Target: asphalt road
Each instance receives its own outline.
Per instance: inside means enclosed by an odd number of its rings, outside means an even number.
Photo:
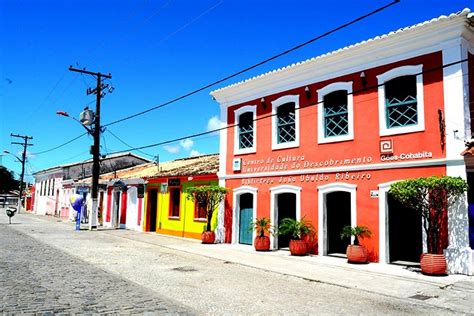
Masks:
[[[5,217],[0,218],[0,312],[6,313],[27,312],[141,313],[238,314],[426,314],[448,314],[456,311],[427,304],[422,301],[405,299],[322,283],[184,252],[121,237],[124,231],[88,231],[74,232],[71,224],[58,223],[50,219],[39,219],[31,215],[21,215],[14,218],[18,224],[8,225]]]

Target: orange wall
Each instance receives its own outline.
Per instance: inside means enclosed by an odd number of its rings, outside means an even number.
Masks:
[[[257,150],[256,154],[234,155],[234,128],[228,130],[226,162],[226,175],[241,174],[243,179],[226,180],[226,187],[233,189],[246,184],[258,188],[257,206],[258,216],[270,216],[270,188],[284,184],[288,184],[302,187],[301,198],[301,215],[312,221],[314,227],[318,226],[318,186],[336,182],[343,182],[357,185],[357,224],[368,226],[373,232],[372,238],[363,241],[371,255],[371,261],[378,261],[379,218],[379,199],[370,197],[370,190],[378,190],[379,184],[408,178],[446,174],[445,166],[393,169],[390,162],[382,162],[379,143],[383,139],[393,139],[395,154],[405,153],[432,152],[432,157],[425,160],[445,158],[445,152],[441,145],[438,118],[438,108],[444,111],[442,74],[442,54],[438,52],[366,70],[367,86],[372,88],[362,92],[356,92],[362,90],[360,72],[309,85],[312,97],[308,100],[304,91],[305,86],[267,96],[262,95],[256,99],[228,108],[228,124],[234,124],[234,111],[241,106],[250,105],[257,105],[257,117],[271,114],[271,102],[282,96],[296,94],[300,96],[300,109],[299,147],[290,149],[272,150],[272,120],[268,118],[256,121],[257,137]],[[400,66],[423,64],[424,103],[425,131],[419,132],[381,137],[379,131],[377,75]],[[359,179],[336,179],[336,173],[323,174],[328,179],[323,181],[301,182],[300,175],[294,175],[295,182],[287,183],[280,182],[280,177],[256,178],[274,182],[259,184],[245,181],[246,171],[238,172],[232,171],[232,159],[238,157],[242,158],[242,168],[247,161],[273,159],[274,162],[288,156],[304,156],[304,161],[316,162],[343,159],[370,157],[371,161],[367,163],[360,163],[355,165],[387,164],[386,169],[349,172],[350,175],[359,175]],[[317,144],[317,90],[331,83],[340,81],[352,81],[354,94],[353,98],[354,110],[354,140],[324,144]],[[226,204],[226,242],[230,242],[232,234],[232,218],[232,194],[228,194]],[[260,101],[261,96],[265,98],[266,108],[264,109]],[[292,163],[285,162],[288,171],[302,168],[291,169]],[[370,180],[366,175],[361,179],[361,174],[370,174]],[[320,168],[320,166],[314,166],[306,169]],[[301,169],[301,174],[305,175],[305,170]],[[437,69],[433,71],[425,72],[430,69]],[[419,161],[424,159],[410,159]],[[268,165],[264,163],[256,166]]]
[[[378,185],[384,183],[409,178],[446,174],[446,169],[443,165],[438,167],[413,168],[382,170],[374,170],[363,172],[371,175],[370,180],[344,180],[343,182],[357,185],[356,196],[357,218],[357,225],[366,226],[372,231],[372,237],[361,241],[367,248],[370,254],[371,261],[378,261],[379,245],[378,246],[379,232],[379,199],[370,197],[370,190],[378,190]],[[317,187],[323,185],[334,182],[335,173],[328,173],[329,181],[313,182],[308,183],[299,181],[300,176],[295,176],[296,181],[293,185],[301,187],[301,216],[311,221],[314,227],[318,228],[318,192]],[[257,205],[257,217],[265,216],[270,217],[270,188],[279,185],[279,181],[280,177],[268,177],[275,182],[272,184],[267,184],[251,185],[258,188]],[[241,187],[242,183],[241,179],[226,180],[226,187],[231,188]],[[226,242],[231,242],[232,230],[231,219],[230,225],[226,225]],[[226,203],[229,205],[234,205],[232,194],[228,194]],[[232,216],[232,211],[225,213]]]
[[[383,137],[379,137],[378,98],[377,88],[374,88],[364,92],[356,92],[362,90],[360,79],[360,72],[309,85],[310,90],[312,93],[309,101],[306,97],[304,91],[305,86],[268,96],[261,96],[257,99],[234,106],[228,108],[228,124],[234,124],[234,111],[241,106],[250,105],[257,105],[257,116],[271,115],[271,102],[285,95],[296,94],[300,95],[300,130],[300,146],[296,148],[271,151],[271,117],[256,121],[257,135],[257,154],[239,155],[243,160],[248,159],[274,158],[276,160],[278,156],[295,155],[304,155],[305,160],[312,161],[369,156],[374,158],[373,163],[380,162],[379,145],[379,139],[392,139],[397,152],[417,152],[421,150],[428,150],[433,152],[433,158],[439,158],[446,157],[440,146],[440,136],[437,109],[444,110],[443,97],[442,68],[428,73],[423,73],[424,91],[425,125],[425,131],[416,133]],[[317,144],[317,97],[315,91],[331,83],[340,81],[353,81],[354,123],[354,140],[327,144]],[[376,87],[377,81],[376,76],[389,70],[404,65],[414,65],[423,64],[423,71],[442,66],[442,53],[435,53],[371,69],[364,70],[367,80],[367,87]],[[227,145],[227,174],[233,174],[232,165],[234,142],[234,128],[230,128],[228,132]],[[266,109],[260,103],[260,97],[265,97]]]

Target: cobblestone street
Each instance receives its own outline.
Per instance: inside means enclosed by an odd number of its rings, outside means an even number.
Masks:
[[[110,313],[143,313],[147,312],[160,313],[188,313],[192,310],[179,307],[168,300],[166,303],[153,292],[93,266],[50,246],[45,245],[30,237],[16,231],[3,224],[0,230],[0,293],[1,300],[0,313],[10,314],[25,313]]]
[[[372,283],[381,285],[380,292],[364,290],[364,284],[360,282],[361,288],[333,284],[318,281],[318,274],[310,279],[279,273],[263,268],[251,267],[253,263],[243,264],[209,257],[185,251],[186,247],[202,247],[198,242],[124,230],[74,231],[72,222],[59,222],[53,218],[22,214],[15,216],[13,225],[8,225],[6,217],[0,213],[0,311],[7,314],[24,313],[143,313],[227,314],[432,314],[469,313],[473,291],[468,282],[465,288],[440,289],[429,282],[420,280],[419,287],[438,289],[427,301],[410,298],[418,283],[375,273],[368,274],[361,271],[358,275],[369,275]],[[303,261],[303,257],[286,261],[269,253],[256,255],[253,251],[254,260],[274,260],[291,265]],[[224,251],[227,245],[215,245],[215,252]],[[343,277],[348,269],[340,269],[338,273]],[[241,255],[245,257],[246,252],[233,252]]]

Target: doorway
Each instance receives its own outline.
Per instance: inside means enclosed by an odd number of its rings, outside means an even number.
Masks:
[[[114,228],[118,228],[119,226],[119,213],[120,197],[121,191],[118,190],[113,192],[113,204],[112,223],[112,227]]]
[[[250,193],[244,193],[239,196],[239,206],[240,210],[239,219],[239,243],[241,244],[252,245],[252,240],[253,232],[252,228],[253,214],[253,195]]]
[[[157,212],[158,193],[158,189],[150,189],[148,192],[148,210],[147,214],[148,224],[148,231],[156,232]]]
[[[297,219],[296,214],[296,194],[292,193],[281,193],[276,195],[277,215],[277,225],[280,226],[281,222],[284,218],[288,218]],[[284,248],[288,248],[290,239],[291,239],[291,235],[278,235],[277,240],[277,244],[279,249]]]
[[[423,245],[422,238],[422,218],[420,212],[404,206],[389,194],[387,194],[388,216],[388,233],[389,259],[391,263],[398,263],[402,264],[407,263],[419,263]]]
[[[350,244],[350,238],[342,239],[340,236],[344,226],[351,225],[351,195],[349,192],[339,191],[326,193],[326,207],[327,229],[327,254],[330,255],[345,256],[347,246]]]

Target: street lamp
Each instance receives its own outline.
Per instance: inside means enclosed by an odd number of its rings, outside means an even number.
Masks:
[[[21,206],[21,202],[23,191],[23,185],[24,171],[24,167],[26,159],[26,155],[22,155],[24,156],[24,159],[23,160],[18,157],[12,153],[6,150],[3,151],[3,152],[12,156],[19,161],[22,165],[22,171],[20,179],[20,183],[18,205],[18,213],[20,213]]]
[[[70,118],[77,122],[86,129],[88,133],[94,137],[94,144],[91,148],[91,153],[93,157],[92,192],[91,191],[92,201],[92,209],[90,213],[89,220],[89,229],[97,228],[97,212],[98,180],[100,171],[99,160],[99,145],[100,129],[99,115],[95,113],[87,107],[80,113],[79,120],[71,116],[66,112],[62,111],[57,111],[56,114],[66,117]],[[90,127],[94,124],[94,128]]]
[[[6,150],[4,150],[3,153],[8,154],[12,156],[17,159],[21,164],[22,162],[22,160],[18,157],[10,152]]]
[[[67,117],[77,122],[83,127],[87,130],[88,133],[92,135],[93,133],[92,129],[87,126],[92,124],[91,121],[93,121],[93,112],[87,108],[85,108],[83,112],[81,114],[81,120],[69,115],[67,112],[63,111],[57,111],[56,114],[62,116]],[[83,120],[82,117],[86,117],[86,115],[88,120]],[[83,114],[86,113],[88,114]]]

